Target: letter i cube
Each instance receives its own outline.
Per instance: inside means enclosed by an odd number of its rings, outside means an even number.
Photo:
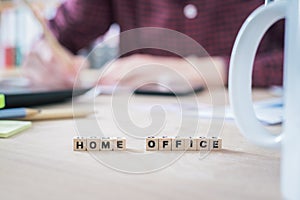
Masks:
[[[190,138],[186,138],[186,150],[189,151],[196,151],[197,149],[197,139],[192,137],[188,137]]]

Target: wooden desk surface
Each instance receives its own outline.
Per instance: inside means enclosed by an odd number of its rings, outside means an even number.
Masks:
[[[235,124],[231,121],[226,121],[221,134],[224,150],[217,152],[212,152],[203,159],[199,159],[198,153],[186,153],[174,163],[163,169],[152,173],[138,174],[121,173],[99,163],[87,152],[73,152],[72,147],[72,138],[76,135],[74,121],[70,120],[62,120],[34,122],[33,128],[8,139],[0,139],[0,194],[2,200],[21,199],[71,199],[75,200],[90,199],[231,199],[280,199],[279,180],[280,159],[279,152],[258,147],[245,140],[240,134]],[[104,125],[111,129],[112,135],[121,133],[107,114],[100,114],[99,119]],[[137,100],[143,102],[155,101],[160,102],[175,102],[175,98],[150,97],[138,96]],[[96,105],[101,111],[109,108],[109,96],[99,96],[96,100]],[[263,99],[270,96],[265,90],[255,90],[254,99]],[[200,102],[207,102],[209,98],[209,92],[202,92],[198,97]],[[52,107],[71,107],[70,102]],[[280,127],[271,127],[274,131],[279,131]],[[109,152],[115,154],[122,155],[122,152]],[[209,125],[208,120],[203,120],[203,123]],[[132,139],[127,137],[129,144]]]

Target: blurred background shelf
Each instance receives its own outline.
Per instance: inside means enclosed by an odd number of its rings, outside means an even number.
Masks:
[[[4,11],[5,10],[15,8],[20,6],[24,6],[24,3],[23,5],[22,0],[0,0],[0,12]],[[49,0],[51,1],[43,0],[30,0],[29,2],[33,3],[34,5],[40,7],[38,8],[44,9],[50,6],[51,7],[56,7],[63,1],[59,0]]]
[[[22,0],[0,0],[0,71],[12,69],[22,66],[24,59],[32,47],[32,46],[41,36],[42,30],[40,25],[31,12],[23,2]],[[90,64],[90,68],[98,68],[102,67],[107,63],[116,58],[119,50],[119,38],[120,28],[118,24],[113,24],[105,35],[99,37],[91,44],[77,53],[88,58]],[[34,5],[39,8],[46,19],[50,19],[55,16],[57,7],[66,0],[28,0]]]
[[[0,0],[0,70],[5,70],[10,69],[21,66],[23,62],[33,43],[41,36],[42,30],[40,25],[32,14],[28,7],[24,4],[22,0]],[[53,0],[49,1],[43,0],[30,0],[30,2],[40,9],[43,14],[45,18],[51,18],[55,13],[57,6],[61,4],[61,0]]]

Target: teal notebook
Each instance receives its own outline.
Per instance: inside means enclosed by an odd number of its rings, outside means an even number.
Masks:
[[[0,120],[0,138],[6,138],[21,132],[31,127],[32,123],[27,121],[20,121],[4,120]]]

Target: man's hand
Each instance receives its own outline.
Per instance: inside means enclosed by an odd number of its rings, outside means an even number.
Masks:
[[[73,87],[74,82],[80,67],[87,65],[83,57],[75,56],[70,53],[66,50],[64,50],[64,57],[61,56],[61,52],[57,50],[45,40],[42,39],[35,43],[27,57],[22,67],[26,77],[28,77],[32,84],[53,89],[63,88],[68,87]]]
[[[103,85],[115,85],[119,83],[123,86],[136,87],[145,82],[151,82],[158,83],[163,85],[178,84],[182,83],[183,84],[189,83],[192,87],[201,85],[204,86],[214,85],[212,86],[224,85],[225,69],[225,63],[222,58],[217,57],[213,58],[200,58],[192,57],[184,59],[180,58],[155,56],[138,54],[119,59],[116,61],[109,64],[103,73],[99,83]]]
[[[25,74],[30,80],[32,84],[44,87],[53,88],[51,89],[58,88],[72,87],[75,81],[75,79],[81,66],[87,65],[83,58],[76,56],[74,56],[63,47],[59,43],[48,27],[46,21],[38,8],[32,5],[26,0],[24,2],[32,12],[41,25],[43,30],[44,38],[35,43],[33,47],[27,57],[25,61],[23,66],[23,70]],[[79,84],[80,85],[79,81],[75,82]]]

